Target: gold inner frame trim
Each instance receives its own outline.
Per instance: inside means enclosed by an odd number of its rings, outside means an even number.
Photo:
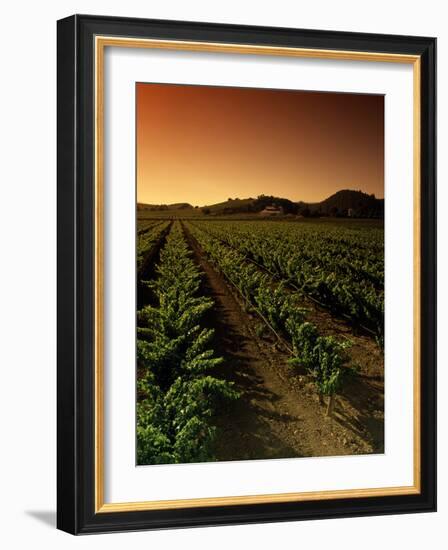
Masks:
[[[95,423],[94,428],[95,446],[95,492],[94,503],[95,513],[121,512],[233,505],[308,501],[419,494],[421,490],[421,426],[420,419],[421,395],[420,370],[421,366],[420,335],[420,315],[421,227],[421,206],[420,202],[421,188],[420,162],[421,152],[420,132],[421,104],[420,91],[421,83],[420,56],[371,52],[315,49],[188,41],[127,38],[108,36],[96,36],[94,45],[95,67],[95,279],[95,393]],[[104,503],[104,335],[103,311],[104,305],[104,134],[104,51],[106,47],[147,48],[171,50],[279,56],[337,60],[364,61],[413,64],[413,188],[414,208],[413,217],[414,261],[413,272],[414,320],[413,425],[414,453],[413,485],[409,486],[320,491],[171,500],[111,503]]]

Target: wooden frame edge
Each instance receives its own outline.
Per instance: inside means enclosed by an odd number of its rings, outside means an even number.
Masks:
[[[420,316],[421,222],[421,55],[415,55],[286,47],[264,46],[194,41],[127,38],[96,35],[94,46],[95,76],[95,289],[95,423],[94,514],[174,509],[271,503],[304,502],[309,501],[421,494],[421,349]],[[103,83],[104,47],[121,47],[152,48],[160,49],[265,55],[379,62],[413,64],[413,148],[414,211],[413,216],[414,244],[414,324],[414,390],[413,394],[414,482],[412,486],[273,494],[173,500],[118,503],[104,503],[104,408],[103,308],[104,245],[103,222],[103,180],[104,176],[103,161],[104,90]]]
[[[154,501],[129,502],[117,503],[104,503],[97,511],[97,513],[124,512],[135,511],[176,509],[206,507],[213,507],[227,505],[256,504],[315,501],[351,498],[358,498],[388,496],[399,495],[412,495],[421,493],[418,488],[411,486],[405,486],[401,487],[345,490],[305,492],[299,493],[287,493],[207,498]]]
[[[413,250],[414,256],[413,263],[413,325],[414,347],[413,359],[414,363],[414,372],[413,382],[414,386],[413,399],[414,413],[413,417],[414,459],[414,485],[421,493],[421,329],[420,325],[421,315],[421,198],[421,60],[419,56],[413,64],[413,188],[414,209],[413,214]]]

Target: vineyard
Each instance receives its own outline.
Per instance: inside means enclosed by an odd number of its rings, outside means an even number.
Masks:
[[[146,305],[139,313],[138,320],[137,359],[141,374],[138,381],[137,430],[137,459],[139,464],[158,463],[172,463],[202,461],[210,459],[210,444],[213,439],[214,431],[207,421],[219,399],[234,399],[238,395],[226,381],[219,380],[208,374],[222,359],[215,356],[210,344],[214,331],[200,326],[204,313],[214,305],[211,300],[198,295],[200,273],[190,258],[179,224],[174,224],[161,253],[155,281],[149,283],[157,300],[157,306]]]
[[[349,318],[353,323],[373,332],[381,343],[383,338],[384,296],[384,236],[382,230],[336,230],[330,231],[324,226],[309,227],[294,223],[268,224],[261,222],[196,222],[195,226],[239,252],[248,259],[257,263],[270,273],[307,296],[316,300],[336,314]]]
[[[169,227],[169,222],[149,222],[147,221],[140,224],[137,234],[137,276],[140,277],[143,271],[153,257],[155,249],[160,242],[162,235],[164,235]]]
[[[137,284],[146,290],[141,293],[137,315],[137,464],[176,463],[298,456],[321,456],[383,452],[384,397],[383,348],[384,304],[384,230],[376,224],[303,223],[283,221],[235,221],[192,219],[151,219],[139,218],[137,233]]]

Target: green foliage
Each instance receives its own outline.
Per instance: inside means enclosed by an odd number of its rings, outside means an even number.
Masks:
[[[139,464],[183,463],[213,460],[212,446],[216,431],[208,422],[217,404],[223,400],[235,399],[239,396],[230,383],[215,378],[209,374],[223,359],[215,356],[211,346],[214,331],[201,327],[204,314],[213,306],[213,301],[198,295],[201,276],[199,270],[192,261],[179,224],[175,222],[160,256],[156,280],[148,283],[156,299],[157,305],[144,307],[138,314],[137,360],[140,374],[138,386],[137,425],[137,460]]]
[[[227,244],[243,256],[255,261],[271,272],[285,281],[293,284],[308,295],[317,300],[336,314],[350,318],[354,325],[361,324],[377,334],[379,346],[382,342],[384,321],[384,233],[382,229],[350,229],[343,227],[334,228],[328,224],[314,224],[310,225],[292,222],[272,223],[266,222],[215,222],[197,221],[194,225],[218,240]]]
[[[309,322],[305,322],[301,324],[293,321],[288,321],[286,327],[290,336],[293,345],[294,361],[300,364],[310,370],[315,370],[317,365],[317,356],[314,351],[318,337],[319,337],[317,329],[315,325]]]
[[[293,345],[294,356],[290,361],[291,364],[303,366],[312,374],[319,393],[326,395],[332,395],[338,391],[342,385],[344,372],[348,369],[343,368],[347,358],[345,350],[351,345],[349,341],[342,342],[331,336],[319,336],[316,327],[310,323],[306,322],[301,324],[288,323],[288,329],[290,333]]]
[[[293,356],[290,362],[304,367],[312,374],[317,390],[323,395],[332,395],[337,392],[343,381],[344,366],[347,361],[345,350],[351,343],[347,341],[341,342],[330,336],[320,336],[315,325],[305,320],[306,310],[299,306],[300,298],[298,294],[287,290],[283,282],[277,283],[269,276],[247,261],[245,257],[236,250],[228,247],[195,224],[190,224],[189,228],[210,259],[229,281],[238,288],[243,296],[257,308],[273,329],[279,332],[292,344]]]
[[[150,255],[153,248],[159,241],[162,235],[168,229],[169,222],[162,222],[146,221],[140,223],[140,227],[137,233],[137,273],[141,272],[145,263],[146,258]]]
[[[348,342],[339,342],[332,336],[318,338],[315,346],[316,362],[318,366],[313,372],[319,392],[325,395],[333,395],[339,390],[342,384],[344,372],[343,365],[345,361],[345,355],[344,350],[351,344]]]
[[[273,328],[281,331],[284,327],[286,322],[291,319],[295,322],[303,322],[305,310],[298,305],[298,297],[285,291],[283,283],[273,288],[266,284],[258,286],[254,298],[255,302],[258,307],[266,316]]]

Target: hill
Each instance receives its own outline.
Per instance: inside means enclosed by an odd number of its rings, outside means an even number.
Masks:
[[[348,216],[362,218],[384,218],[384,199],[378,199],[371,195],[358,190],[347,190],[339,191],[319,203],[308,204],[303,202],[293,202],[285,198],[266,195],[261,195],[256,198],[238,199],[229,199],[224,202],[212,205],[208,205],[201,208],[202,213],[206,215],[217,216],[239,214],[262,214],[273,207],[281,211],[282,215],[301,215],[305,217],[333,216],[342,217]]]
[[[160,211],[174,210],[193,209],[192,205],[188,203],[176,203],[167,205],[165,204],[157,205],[141,203],[137,203],[137,210]]]
[[[163,204],[159,205],[138,203],[137,210],[147,212],[159,212],[161,216],[176,216],[176,212],[181,216],[231,216],[236,215],[281,216],[289,216],[318,217],[322,216],[368,218],[375,218],[380,219],[384,217],[384,199],[377,199],[374,195],[370,195],[359,190],[344,189],[337,192],[321,202],[316,203],[294,202],[286,198],[269,195],[260,195],[255,198],[229,198],[225,201],[200,207],[185,203]]]
[[[384,218],[384,199],[377,199],[374,195],[370,195],[359,190],[352,190],[346,189],[337,192],[319,203],[312,204],[308,205],[310,212],[328,216],[345,216],[349,215],[355,217]]]
[[[207,215],[221,215],[244,214],[256,214],[260,213],[268,207],[274,206],[282,209],[283,214],[298,214],[298,208],[297,204],[285,198],[265,195],[260,195],[256,198],[241,199],[237,198],[233,199],[230,198],[224,202],[205,206],[201,208],[202,212]]]

